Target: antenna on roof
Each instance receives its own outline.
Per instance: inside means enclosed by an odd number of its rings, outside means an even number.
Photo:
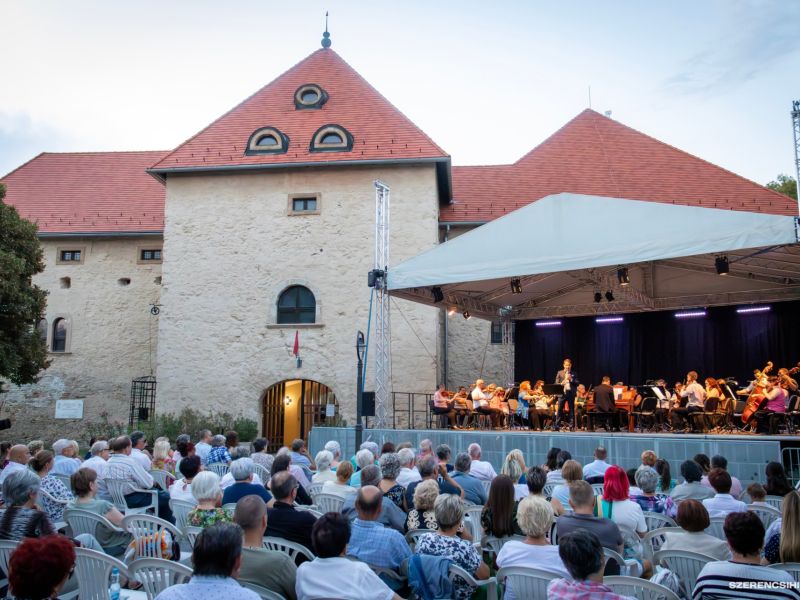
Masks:
[[[321,42],[322,47],[326,49],[330,47],[332,43],[330,39],[330,34],[328,31],[328,13],[326,10],[325,19],[325,30],[323,34],[323,38]]]
[[[590,110],[592,106],[591,97],[591,85],[589,85],[588,88],[588,107]]]

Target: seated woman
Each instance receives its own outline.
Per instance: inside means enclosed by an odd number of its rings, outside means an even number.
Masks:
[[[396,479],[399,474],[401,468],[399,459],[397,453],[391,452],[390,453],[382,454],[379,460],[379,465],[382,476],[379,486],[384,496],[390,499],[399,508],[405,512],[407,512],[405,500],[405,488],[396,482]]]
[[[189,512],[187,518],[187,525],[194,527],[205,527],[222,522],[232,522],[232,515],[225,510],[221,508],[223,493],[220,487],[220,477],[211,471],[201,471],[193,480],[191,485],[192,493],[197,503],[196,508]]]
[[[494,478],[491,484],[487,501],[481,513],[481,524],[486,535],[490,535],[500,538],[512,535],[522,535],[522,531],[517,522],[517,504],[515,500],[515,491],[513,482],[507,475],[501,474]]]
[[[466,426],[470,415],[472,414],[472,403],[468,398],[467,389],[463,386],[461,386],[453,398],[453,402],[452,406],[456,416],[456,424],[460,423],[462,426]]]
[[[658,458],[655,464],[655,469],[659,477],[656,492],[667,494],[671,492],[677,484],[677,481],[671,477],[671,471],[669,463],[666,459]]]
[[[779,563],[793,563],[800,562],[800,493],[793,491],[784,496],[782,504],[782,517],[771,524],[765,535],[764,559],[770,564]]]
[[[543,393],[544,380],[537,380],[531,394],[532,396],[532,402],[529,414],[532,425],[540,431],[545,427],[548,421],[552,420],[551,411],[552,398]]]
[[[159,437],[156,441],[153,448],[153,457],[151,469],[156,470],[164,470],[171,474],[175,474],[175,462],[172,457],[173,453],[171,449],[169,439],[165,437]],[[170,477],[167,481],[168,487],[174,479]]]
[[[501,466],[501,474],[509,476],[514,484],[521,484],[525,483],[525,474],[527,470],[525,463],[524,456],[520,450],[514,449],[507,454]]]
[[[766,501],[767,494],[765,489],[759,482],[754,482],[747,486],[746,491],[751,500],[750,505],[755,506],[769,507],[770,506]]]
[[[81,468],[71,476],[70,482],[76,497],[67,507],[88,511],[104,517],[114,525],[121,527],[124,516],[112,503],[96,497],[98,489],[97,474],[92,468]],[[102,526],[97,528],[97,540],[107,554],[116,555],[124,553],[132,538],[131,534],[124,532],[117,532]]]
[[[315,463],[317,467],[317,472],[312,477],[312,483],[323,483],[336,480],[336,473],[331,468],[334,458],[332,453],[326,450],[322,450],[315,455]]]
[[[406,524],[406,529],[410,531],[414,529],[426,529],[434,531],[438,529],[438,523],[435,516],[434,507],[436,499],[440,495],[438,483],[434,480],[424,480],[414,488],[414,507],[408,513]],[[471,539],[468,532],[463,526],[458,529],[458,535],[466,539]]]
[[[353,473],[353,467],[349,461],[342,461],[339,464],[335,473],[336,477],[335,481],[327,481],[323,484],[322,493],[328,493],[337,495],[344,498],[353,493],[357,492],[357,488],[351,487],[348,483]]]
[[[641,490],[641,494],[633,495],[629,498],[638,504],[643,511],[653,512],[667,515],[671,517],[675,517],[676,507],[673,500],[670,496],[663,494],[657,494],[656,491],[659,479],[658,475],[654,470],[647,468],[639,468],[635,474],[635,480],[637,487]]]
[[[191,490],[191,484],[194,478],[202,469],[201,457],[195,455],[191,455],[181,460],[179,464],[179,470],[183,477],[172,484],[169,489],[170,498],[174,500],[182,500],[192,502],[195,500]]]
[[[787,478],[783,465],[778,462],[770,462],[766,465],[765,472],[767,479],[766,483],[764,487],[768,495],[780,496],[784,496],[793,490],[793,488]]]
[[[505,427],[508,408],[507,403],[504,402],[505,392],[502,387],[495,387],[489,400],[489,407],[493,414],[493,426],[496,428],[500,428]],[[503,404],[505,404],[505,411],[503,405]]]
[[[51,535],[38,538],[26,538],[12,554],[9,563],[9,592],[15,597],[21,599],[40,600],[57,598],[66,584],[75,565],[76,557],[73,543],[67,538],[57,535]]]
[[[570,496],[569,488],[569,484],[573,482],[583,480],[583,475],[582,466],[577,461],[570,459],[565,462],[562,467],[562,473],[563,483],[558,484],[552,491],[551,504],[556,515],[559,516],[570,510],[569,500]]]
[[[62,522],[65,504],[53,500],[70,501],[74,499],[72,492],[66,487],[62,481],[50,474],[54,464],[54,456],[52,452],[45,450],[41,450],[29,461],[29,466],[41,479],[40,489],[50,495],[40,494],[39,501],[43,510],[51,522],[56,523]]]
[[[676,520],[681,529],[671,528],[669,533],[665,533],[665,540],[660,549],[665,550],[675,550],[696,552],[710,556],[717,560],[730,560],[731,554],[727,542],[704,532],[710,525],[709,514],[701,502],[693,499],[682,500],[678,506]]]
[[[421,536],[416,545],[415,550],[417,554],[446,557],[478,579],[486,579],[490,574],[489,567],[483,562],[479,553],[469,540],[458,537],[457,533],[462,524],[463,518],[463,503],[460,497],[452,494],[442,494],[437,497],[434,506],[435,516],[439,530]],[[453,597],[457,600],[468,600],[475,590],[462,579],[457,576],[453,581]]]

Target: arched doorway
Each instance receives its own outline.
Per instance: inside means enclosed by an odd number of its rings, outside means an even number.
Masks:
[[[269,441],[268,452],[274,452],[296,438],[305,438],[313,426],[325,424],[327,405],[338,405],[335,395],[329,387],[319,382],[305,379],[283,380],[269,387],[262,396],[263,415],[262,432]],[[338,413],[338,406],[334,411]]]

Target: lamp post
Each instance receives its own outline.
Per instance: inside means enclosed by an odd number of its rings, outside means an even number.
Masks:
[[[357,366],[356,406],[355,444],[355,451],[359,449],[362,442],[363,433],[362,416],[363,384],[363,364],[364,354],[366,346],[364,333],[358,330],[356,344]]]

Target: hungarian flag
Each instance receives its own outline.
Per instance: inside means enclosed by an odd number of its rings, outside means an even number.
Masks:
[[[296,358],[299,354],[299,331],[296,331],[295,336],[293,350],[293,354]]]

